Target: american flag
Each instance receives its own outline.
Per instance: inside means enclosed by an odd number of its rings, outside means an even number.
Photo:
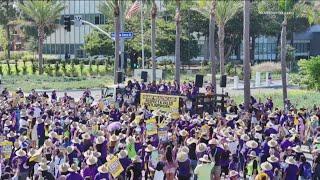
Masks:
[[[130,8],[126,15],[126,19],[130,19],[135,13],[137,13],[140,8],[141,4],[141,1],[137,0],[136,0]]]

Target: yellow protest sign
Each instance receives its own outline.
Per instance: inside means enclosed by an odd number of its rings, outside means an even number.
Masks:
[[[119,176],[124,170],[117,156],[113,156],[107,163],[108,172],[112,174],[111,175],[115,178]]]
[[[152,118],[146,121],[146,132],[148,136],[152,135],[157,134],[157,123],[155,118]]]
[[[1,154],[3,154],[6,159],[9,159],[11,155],[13,146],[13,143],[9,141],[5,140],[5,141],[0,142],[0,150]]]
[[[295,126],[299,125],[299,122],[298,117],[294,117],[294,125],[297,125]]]
[[[178,96],[169,95],[155,94],[145,93],[141,93],[140,100],[140,104],[143,105],[147,105],[149,109],[150,109],[154,110],[159,109],[163,111],[168,111],[179,110],[179,101],[180,97]]]

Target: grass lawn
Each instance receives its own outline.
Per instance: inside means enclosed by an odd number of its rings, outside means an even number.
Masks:
[[[304,90],[298,90],[294,89],[296,90],[288,90],[288,97],[291,101],[292,103],[298,107],[313,108],[314,103],[315,104],[319,106],[320,104],[320,92]],[[274,103],[274,107],[278,107],[281,108],[283,107],[282,98],[282,89],[268,90],[267,88],[266,90],[260,91],[253,91],[252,94],[257,100],[261,99],[262,102],[265,102],[267,97],[272,97]],[[237,104],[243,102],[243,95],[238,94],[234,95],[230,94]]]

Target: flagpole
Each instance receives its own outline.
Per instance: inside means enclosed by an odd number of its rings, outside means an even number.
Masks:
[[[141,36],[142,52],[142,69],[144,69],[144,63],[145,65],[144,60],[144,25],[143,27],[144,23],[143,25],[144,20],[143,13],[143,9],[144,5],[143,0],[141,0],[141,21],[140,19],[141,23]]]

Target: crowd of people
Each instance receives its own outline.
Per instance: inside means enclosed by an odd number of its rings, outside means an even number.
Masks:
[[[54,90],[51,94],[32,92],[28,94],[19,89],[15,92],[9,93],[6,89],[1,93],[0,102],[1,106],[0,135],[0,173],[1,179],[38,179],[97,180],[104,179],[135,180],[147,179],[162,180],[187,180],[191,179],[206,180],[212,179],[216,180],[225,179],[297,180],[320,179],[320,107],[316,106],[312,109],[298,108],[291,105],[289,99],[285,110],[279,109],[273,105],[272,98],[268,98],[265,102],[257,101],[253,96],[250,108],[247,112],[241,105],[236,105],[232,99],[226,99],[226,112],[218,112],[198,114],[191,114],[187,111],[180,112],[176,111],[164,112],[159,109],[149,109],[147,105],[140,106],[136,97],[129,101],[130,97],[135,97],[135,93],[144,92],[181,94],[181,93],[197,95],[200,90],[191,83],[184,83],[180,86],[175,83],[146,84],[133,81],[126,86],[127,97],[118,96],[115,102],[106,101],[102,98],[97,99],[91,96],[90,90],[86,90],[80,99],[76,99],[65,94],[59,98]],[[207,86],[207,93],[211,92],[211,88]],[[156,120],[149,123],[150,119]]]

